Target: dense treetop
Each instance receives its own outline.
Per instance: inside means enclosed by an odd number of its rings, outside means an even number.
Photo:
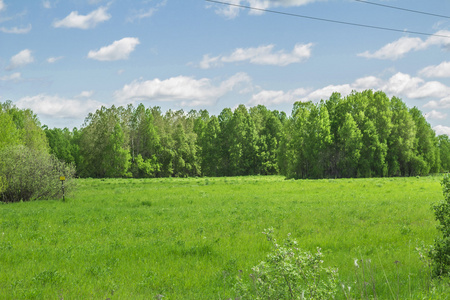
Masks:
[[[420,111],[416,107],[408,108],[402,100],[396,97],[388,98],[384,93],[367,90],[363,92],[354,92],[345,98],[335,92],[328,100],[317,103],[307,102],[295,102],[290,116],[276,110],[270,110],[262,105],[249,108],[241,105],[233,110],[226,108],[217,116],[212,116],[205,110],[185,112],[181,110],[162,113],[159,107],[134,106],[102,108],[88,115],[81,129],[50,129],[45,126],[40,129],[36,116],[30,110],[19,110],[8,102],[1,104],[0,117],[0,149],[10,144],[24,143],[33,147],[47,148],[60,159],[76,165],[77,175],[83,177],[161,177],[261,175],[281,174],[291,178],[362,177],[406,176],[421,175],[450,170],[450,141],[447,135],[437,136]]]

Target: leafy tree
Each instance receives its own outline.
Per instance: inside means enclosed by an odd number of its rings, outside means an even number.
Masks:
[[[442,134],[444,135],[440,135],[437,137],[438,141],[438,145],[439,153],[441,164],[442,171],[446,172],[450,171],[450,139],[448,135]]]
[[[437,147],[437,139],[434,131],[426,120],[422,113],[418,108],[415,107],[409,110],[415,124],[416,130],[414,145],[414,158],[410,170],[410,175],[424,175],[430,172],[438,172],[440,163],[439,154]]]
[[[128,170],[131,158],[125,136],[120,123],[122,110],[113,106],[108,109],[104,107],[98,110],[93,114],[89,114],[85,121],[85,126],[82,130],[82,134],[80,138],[80,146],[81,154],[83,158],[81,168],[81,172],[82,176],[91,177],[118,177],[129,176]]]
[[[220,139],[221,131],[219,122],[217,117],[214,116],[210,118],[204,131],[200,138],[201,150],[201,166],[202,174],[208,176],[218,176],[220,173],[220,165],[221,159],[220,152],[221,154]]]
[[[408,109],[403,101],[395,96],[391,100],[392,122],[392,129],[388,141],[388,150],[387,159],[389,167],[389,176],[400,176],[409,175],[410,171],[410,163],[414,155],[414,145],[415,141],[416,127],[411,115],[409,113]]]
[[[16,145],[20,144],[20,133],[18,129],[16,127],[11,116],[5,111],[2,110],[0,105],[0,150],[8,146]]]
[[[230,108],[226,108],[221,111],[218,117],[219,125],[220,123],[219,139],[220,149],[219,147],[220,159],[220,163],[219,176],[230,176],[232,175],[230,151],[232,135],[233,134],[233,130],[231,121],[233,117],[233,113]]]
[[[102,168],[105,173],[105,177],[129,177],[130,175],[128,172],[130,165],[131,156],[128,150],[123,147],[124,143],[124,135],[121,127],[118,121],[114,127],[111,133],[107,144],[103,151],[104,158],[102,161]]]
[[[229,152],[230,154],[230,160],[231,174],[235,176],[238,175],[247,175],[254,174],[256,169],[258,148],[257,145],[257,135],[255,126],[247,110],[244,105],[239,105],[235,110],[232,118],[230,122],[231,131]]]
[[[158,157],[161,149],[160,139],[153,121],[153,115],[151,110],[144,107],[141,103],[133,112],[130,125],[130,150],[132,157],[132,171],[134,177],[154,177],[161,167]]]
[[[358,169],[359,161],[361,155],[362,143],[362,134],[352,116],[350,113],[347,113],[344,122],[338,131],[339,155],[338,154],[339,159],[338,164],[342,177],[357,177],[358,173]]]

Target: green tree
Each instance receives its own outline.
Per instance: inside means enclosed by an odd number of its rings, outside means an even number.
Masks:
[[[450,172],[450,140],[448,135],[444,134],[437,137],[438,141],[438,145],[439,153],[441,164],[442,171],[446,172]]]
[[[426,120],[421,111],[418,108],[414,107],[409,111],[415,124],[416,130],[414,145],[414,155],[410,169],[410,175],[425,175],[431,172],[438,172],[440,168],[440,158],[437,146],[438,141],[434,131]]]
[[[80,151],[82,156],[81,175],[87,177],[118,177],[129,176],[129,170],[131,157],[127,140],[120,124],[122,109],[118,109],[113,105],[110,109],[103,107],[99,109],[93,114],[89,114],[85,121],[84,127],[80,139]]]
[[[201,150],[201,166],[202,174],[208,176],[219,176],[220,174],[221,151],[220,142],[220,137],[221,133],[220,129],[220,125],[217,117],[212,116],[208,122],[203,134],[200,138]]]
[[[339,145],[339,159],[338,164],[340,171],[340,175],[343,177],[357,177],[358,175],[357,171],[358,171],[359,160],[361,155],[362,143],[362,134],[352,116],[350,113],[347,113],[344,122],[338,131]]]
[[[409,175],[410,169],[409,170],[411,160],[414,155],[414,145],[415,141],[416,127],[411,115],[408,110],[404,102],[400,99],[394,96],[391,100],[392,122],[392,129],[388,141],[388,151],[387,158],[389,169],[389,176],[402,176]]]
[[[229,151],[230,155],[230,164],[231,174],[235,176],[238,175],[250,175],[255,173],[257,162],[257,154],[258,150],[257,141],[257,135],[255,126],[245,106],[240,104],[235,110],[232,118],[230,122],[231,131],[230,140],[229,139],[230,145]]]

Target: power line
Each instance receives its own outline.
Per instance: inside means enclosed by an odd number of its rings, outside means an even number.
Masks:
[[[394,9],[410,12],[421,14],[438,17],[450,19],[450,16],[441,15],[427,12],[409,9],[395,6],[388,5],[377,3],[372,2],[364,0],[353,0],[355,1],[367,4],[369,4],[384,7]]]
[[[446,35],[428,33],[413,31],[392,28],[376,26],[350,22],[334,20],[331,19],[315,17],[297,14],[278,11],[266,9],[259,8],[238,4],[229,3],[215,0],[205,0],[205,1],[219,4],[248,9],[257,11],[266,12],[283,15],[314,20],[345,25],[355,26],[360,27],[380,30],[397,32],[414,34],[419,35],[441,37],[446,38],[450,38],[450,36]]]

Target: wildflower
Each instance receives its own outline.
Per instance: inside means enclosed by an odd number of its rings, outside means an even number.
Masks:
[[[359,259],[354,259],[354,263],[355,267],[358,267],[359,269],[358,260]]]

